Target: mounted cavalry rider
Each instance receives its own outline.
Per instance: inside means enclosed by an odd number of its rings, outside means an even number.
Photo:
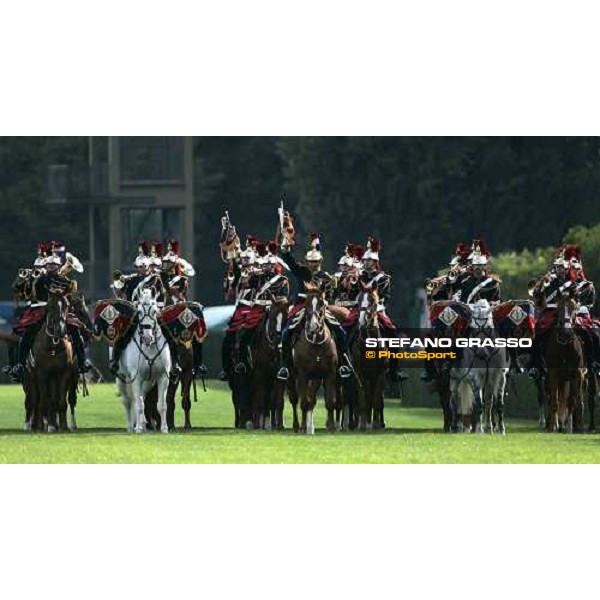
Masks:
[[[472,304],[481,299],[484,299],[491,303],[500,302],[500,279],[497,274],[491,272],[488,262],[490,255],[483,239],[474,239],[472,247],[472,251],[468,258],[470,262],[470,266],[457,278],[452,287],[453,292],[452,299],[468,304]]]
[[[303,283],[312,283],[318,285],[325,293],[326,298],[331,298],[336,281],[334,277],[322,269],[323,257],[321,250],[319,237],[317,233],[311,233],[311,242],[305,257],[305,264],[298,263],[291,253],[290,247],[282,247],[282,259],[289,267],[296,280],[298,287],[295,301],[288,315],[288,319],[283,331],[281,343],[281,366],[277,375],[278,379],[286,381],[289,377],[289,371],[288,366],[291,362],[291,356],[294,334],[304,317],[305,294],[303,290]],[[326,314],[326,321],[334,337],[338,354],[347,363],[341,365],[338,370],[339,376],[343,378],[351,377],[352,368],[348,352],[347,338],[346,333],[337,319],[327,309]]]
[[[135,273],[128,275],[123,275],[119,270],[114,273],[112,287],[116,297],[131,302],[136,302],[140,297],[143,289],[152,289],[159,305],[165,306],[167,299],[167,291],[163,283],[161,275],[162,257],[162,243],[151,244],[145,240],[138,243],[138,255],[134,261]],[[136,327],[130,327],[125,335],[117,339],[114,345],[112,356],[109,362],[109,372],[118,377],[120,359],[123,352],[133,337]],[[177,363],[178,349],[169,332],[162,324],[161,329],[168,344],[172,360],[172,367],[169,376],[172,381],[176,381],[180,373],[180,368]]]
[[[236,306],[233,314],[228,323],[222,346],[222,370],[218,377],[221,381],[228,381],[234,367],[231,363],[231,359],[237,332],[243,328],[249,315],[253,312],[254,298],[258,290],[260,283],[256,246],[259,242],[258,238],[248,234],[246,238],[246,248],[239,253],[239,246],[237,252],[228,263],[228,269],[225,279],[225,299],[236,298]],[[246,364],[239,363],[235,366],[240,373],[246,370]]]
[[[72,254],[67,252],[63,243],[59,242],[50,242],[38,244],[38,255],[34,263],[35,270],[27,273],[31,280],[28,306],[19,320],[15,328],[15,333],[21,336],[19,347],[18,361],[11,371],[11,376],[17,380],[21,380],[25,369],[28,356],[36,336],[41,328],[45,315],[45,308],[48,302],[50,293],[58,293],[64,296],[68,301],[70,296],[77,291],[77,281],[68,277],[74,272],[83,273],[83,267],[80,261]],[[71,339],[75,355],[77,359],[79,372],[85,374],[91,367],[91,363],[85,358],[85,342],[81,331],[82,323],[69,311],[67,317],[67,332]]]
[[[427,279],[424,284],[428,305],[432,302],[450,300],[453,292],[453,287],[456,281],[465,274],[470,264],[471,246],[462,242],[457,242],[455,253],[451,258],[447,272]]]
[[[532,355],[532,367],[528,373],[532,376],[537,376],[541,369],[541,350],[545,339],[557,317],[557,303],[559,295],[566,293],[576,300],[578,305],[576,321],[576,331],[582,342],[586,364],[596,372],[600,371],[600,332],[597,325],[591,318],[590,311],[595,301],[595,291],[593,283],[587,279],[583,267],[580,249],[574,245],[559,246],[551,268],[545,275],[531,282],[529,292],[539,313],[536,325],[536,336],[534,340]]]
[[[381,247],[380,241],[370,236],[366,245],[366,249],[361,259],[362,269],[359,278],[359,286],[363,289],[376,289],[379,297],[379,304],[377,313],[382,337],[393,338],[398,337],[399,331],[397,326],[386,312],[386,303],[389,303],[391,296],[391,287],[392,277],[381,267],[379,254]],[[403,372],[399,371],[397,359],[391,358],[389,362],[389,376],[392,381],[409,378]],[[349,336],[353,336],[356,330],[356,326]]]
[[[338,269],[334,275],[336,282],[333,292],[333,301],[334,305],[350,309],[357,309],[358,303],[358,296],[361,290],[359,280],[362,269],[361,259],[364,253],[364,247],[348,242],[346,246],[344,254],[338,261]]]
[[[179,241],[172,237],[167,242],[167,253],[162,256],[159,274],[164,292],[166,306],[174,305],[180,302],[186,302],[189,288],[189,278],[195,276],[196,272],[194,268],[187,260],[180,256],[180,246]],[[203,350],[203,346],[201,342],[194,338],[191,343],[193,348],[193,374],[195,377],[200,376],[206,376],[208,372],[207,368],[202,362]]]

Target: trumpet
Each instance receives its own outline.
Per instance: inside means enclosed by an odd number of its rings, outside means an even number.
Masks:
[[[38,268],[30,269],[21,268],[18,273],[19,278],[22,279],[30,279],[28,278],[36,279],[41,275],[42,271]]]

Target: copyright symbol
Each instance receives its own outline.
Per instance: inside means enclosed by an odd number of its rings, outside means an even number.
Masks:
[[[366,354],[366,358],[369,359],[375,358],[376,354],[374,351],[367,351]]]

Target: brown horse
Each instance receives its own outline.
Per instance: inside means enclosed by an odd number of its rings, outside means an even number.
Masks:
[[[577,305],[575,301],[560,294],[557,304],[557,321],[545,340],[543,354],[547,366],[546,389],[547,397],[546,426],[548,431],[553,431],[579,432],[583,431],[583,420],[584,406],[583,397],[586,372],[582,346],[574,328]]]
[[[29,405],[26,409],[26,428],[37,430],[47,429],[48,433],[56,431],[57,427],[64,431],[68,430],[66,417],[67,409],[67,396],[73,380],[77,378],[77,369],[71,342],[67,335],[66,324],[66,299],[61,294],[49,293],[45,320],[33,343],[30,360],[30,375],[27,379],[30,385]]]
[[[323,384],[327,414],[326,428],[330,431],[334,431],[336,427],[335,419],[336,377],[339,360],[335,343],[326,321],[326,303],[323,290],[319,286],[309,283],[305,283],[306,294],[304,324],[293,345],[293,363],[294,379],[297,395],[296,401],[300,401],[302,416],[301,430],[311,435],[315,434],[314,413],[319,387]],[[293,409],[295,422],[297,422],[297,406],[293,404],[294,395],[290,395]]]
[[[365,289],[358,295],[358,302],[360,313],[357,333],[352,344],[352,360],[356,373],[356,389],[358,401],[358,425],[360,430],[381,429],[385,426],[384,419],[384,400],[385,374],[389,367],[389,358],[366,358],[365,343],[367,338],[380,338],[380,329],[377,311],[379,300],[377,289]]]
[[[253,403],[252,407],[254,426],[260,429],[283,429],[284,383],[278,380],[276,376],[280,359],[279,347],[283,327],[288,315],[288,300],[284,297],[272,297],[271,302],[260,330],[251,347],[253,359],[252,384],[253,392]]]

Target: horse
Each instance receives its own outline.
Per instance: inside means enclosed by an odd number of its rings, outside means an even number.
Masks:
[[[297,402],[300,402],[302,414],[300,429],[310,435],[315,434],[314,413],[318,390],[323,382],[327,415],[326,428],[333,432],[336,428],[335,418],[336,378],[339,359],[334,339],[326,321],[326,303],[324,292],[318,285],[304,282],[306,297],[305,302],[304,327],[294,341],[292,349],[292,360],[297,397],[296,404],[292,403],[295,423],[297,423]],[[291,402],[295,396],[290,395]]]
[[[126,419],[126,427],[128,432],[142,433],[146,431],[146,421],[144,407],[144,398],[156,384],[158,396],[157,406],[160,417],[160,428],[163,433],[168,433],[166,395],[171,367],[171,357],[167,341],[160,328],[158,321],[160,310],[151,289],[143,289],[135,303],[137,314],[136,330],[130,342],[121,355],[119,369],[123,375],[117,379],[118,395],[122,398]]]
[[[469,347],[463,349],[459,365],[450,370],[450,385],[456,422],[455,429],[459,431],[470,431],[473,423],[476,433],[494,433],[494,428],[492,410],[496,410],[496,425],[498,433],[505,436],[506,430],[504,420],[504,397],[508,372],[510,364],[510,358],[506,348],[486,347]],[[469,324],[470,332],[469,339],[494,340],[497,336],[494,330],[492,308],[487,300],[482,299],[470,305],[472,316]],[[467,422],[468,414],[472,410],[471,423]],[[462,415],[462,422],[457,418]]]
[[[179,343],[178,348],[178,363],[181,369],[180,377],[175,381],[170,381],[168,386],[166,399],[167,403],[167,422],[169,431],[175,431],[175,398],[178,387],[181,386],[181,406],[184,413],[184,430],[191,430],[192,428],[190,413],[191,411],[191,400],[190,393],[194,378],[193,373],[193,350],[192,343],[188,341]]]
[[[574,329],[577,304],[572,298],[565,298],[565,294],[560,293],[557,302],[557,318],[551,330],[545,338],[542,350],[547,372],[546,379],[546,396],[547,400],[546,419],[546,429],[551,432],[582,432],[584,407],[583,396],[586,371],[582,345]]]
[[[242,333],[243,329],[238,329],[235,334],[235,339],[231,349],[231,364],[235,365],[243,363],[250,367],[243,370],[232,369],[231,373],[228,378],[228,384],[231,390],[234,410],[234,427],[238,429],[242,428],[253,429],[252,402],[253,404],[252,379],[252,357],[250,352],[247,357],[242,357],[242,346],[240,342],[240,337]]]
[[[283,429],[284,384],[276,378],[280,357],[279,348],[283,327],[288,315],[288,298],[271,296],[270,304],[267,309],[263,322],[251,348],[253,360],[252,380],[253,398],[252,410],[254,426],[260,429]]]
[[[30,372],[26,378],[28,390],[26,394],[26,413],[25,430],[46,430],[50,433],[55,432],[58,428],[62,431],[69,431],[66,417],[67,407],[67,396],[73,380],[77,381],[77,367],[71,342],[67,334],[66,319],[66,311],[67,301],[62,294],[49,291],[46,313],[43,325],[34,340],[29,358]],[[72,414],[72,428],[75,428],[74,408]]]
[[[381,338],[378,314],[379,296],[376,289],[364,288],[358,297],[359,315],[358,330],[351,346],[352,360],[356,373],[355,384],[351,390],[346,386],[349,396],[358,399],[357,406],[352,406],[352,401],[344,406],[344,421],[349,423],[353,415],[349,414],[351,409],[358,413],[358,426],[361,431],[384,428],[384,400],[385,374],[389,367],[389,358],[367,358],[365,351],[365,342],[367,338]]]

